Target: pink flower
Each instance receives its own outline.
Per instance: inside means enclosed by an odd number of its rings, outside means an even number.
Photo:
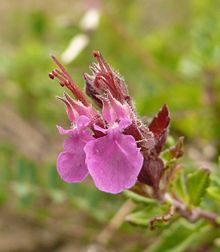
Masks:
[[[99,63],[91,66],[92,75],[84,74],[86,85],[86,92],[101,109],[101,112],[97,111],[90,103],[85,95],[78,87],[64,68],[53,55],[52,57],[60,70],[55,69],[49,75],[51,79],[58,78],[61,86],[67,87],[72,93],[76,100],[73,100],[68,94],[64,93],[64,97],[58,97],[66,106],[67,114],[71,124],[71,128],[66,130],[58,126],[59,133],[70,135],[65,141],[63,147],[64,151],[59,154],[57,161],[57,170],[59,175],[65,182],[72,183],[80,182],[90,175],[99,190],[110,193],[119,193],[134,186],[138,181],[157,188],[163,171],[163,162],[158,156],[165,142],[169,123],[168,109],[164,107],[148,127],[141,122],[136,113],[131,99],[124,81],[105,61],[99,52],[95,52],[94,55]]]
[[[64,181],[69,183],[80,182],[88,175],[88,170],[87,166],[85,162],[86,154],[85,156],[84,148],[87,143],[93,139],[93,137],[87,129],[88,124],[89,125],[90,121],[88,117],[84,116],[81,116],[77,119],[75,128],[69,130],[65,130],[60,127],[58,127],[60,134],[67,134],[71,135],[65,140],[63,145],[64,151],[60,153],[57,159],[57,170],[60,176]]]
[[[95,128],[101,131],[107,135],[88,142],[84,149],[86,153],[86,163],[88,167],[89,172],[95,183],[98,189],[105,192],[114,193],[119,193],[124,190],[132,187],[137,181],[138,174],[139,174],[142,167],[143,161],[143,157],[139,149],[133,136],[123,134],[123,130],[131,123],[130,121],[125,119],[126,120],[121,120],[119,124],[114,127],[104,130],[98,127]]]

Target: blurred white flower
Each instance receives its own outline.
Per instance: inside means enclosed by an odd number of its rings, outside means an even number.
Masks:
[[[88,45],[89,41],[89,36],[87,33],[88,31],[92,31],[96,29],[99,23],[100,15],[98,9],[94,8],[90,9],[84,14],[79,23],[79,25],[83,31],[84,33],[79,34],[74,37],[73,37],[68,46],[65,50],[61,56],[61,60],[66,64],[68,64],[74,60],[85,48]]]
[[[85,34],[78,34],[80,35],[76,35],[70,42],[68,46],[61,56],[61,60],[66,64],[68,64],[74,60],[88,44],[89,42],[89,37]]]
[[[85,13],[80,22],[80,26],[83,30],[87,31],[88,30],[95,30],[97,27],[99,23],[100,15],[99,10],[97,9],[91,8],[93,9],[90,9]]]

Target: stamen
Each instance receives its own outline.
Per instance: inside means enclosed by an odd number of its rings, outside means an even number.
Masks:
[[[54,55],[51,55],[51,56],[53,60],[56,64],[61,70],[63,75],[68,79],[72,80],[71,77],[62,65],[56,58]]]
[[[60,71],[56,69],[49,73],[49,77],[52,79],[56,78],[55,77],[59,79],[59,82],[62,87],[65,86],[71,91],[76,99],[81,101],[85,106],[89,106],[89,103],[87,99],[83,93],[72,79],[71,77],[65,69],[61,64],[56,58],[54,55],[51,56],[53,60],[60,69],[62,71]]]
[[[49,72],[49,77],[52,79],[54,79],[54,76],[52,72],[50,74]]]

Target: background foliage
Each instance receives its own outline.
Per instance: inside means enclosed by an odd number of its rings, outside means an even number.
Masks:
[[[211,181],[200,198],[195,195],[201,181],[192,178],[188,188],[193,198],[184,200],[219,213],[220,185],[218,158],[220,151],[220,28],[220,1],[197,0],[181,1],[174,0],[116,1],[44,1],[38,3],[31,1],[4,1],[0,2],[1,22],[0,61],[0,78],[1,82],[0,105],[0,193],[1,214],[0,229],[0,251],[57,251],[83,251],[94,242],[126,199],[125,195],[113,196],[98,192],[89,179],[85,183],[77,185],[64,184],[57,176],[55,167],[56,155],[61,150],[62,138],[57,134],[56,123],[68,127],[68,122],[62,105],[53,98],[57,95],[62,95],[63,89],[47,78],[48,74],[54,66],[49,56],[52,51],[59,59],[73,37],[81,33],[86,33],[89,38],[89,45],[67,67],[76,82],[83,86],[82,74],[92,61],[91,52],[95,49],[100,50],[109,62],[124,76],[139,113],[149,119],[165,102],[171,110],[171,136],[167,144],[172,145],[173,141],[183,134],[185,138],[185,155],[182,161],[184,168],[182,177],[200,167],[212,170]],[[220,230],[202,220],[192,224],[182,218],[172,221],[161,227],[151,231],[146,227],[151,215],[158,214],[153,202],[144,202],[140,201],[136,207],[140,207],[142,212],[131,213],[127,218],[128,222],[139,225],[135,227],[125,223],[116,230],[116,234],[111,234],[106,247],[108,251],[193,251],[220,251]],[[99,9],[101,17],[98,27],[91,31],[83,31],[80,25],[81,18],[87,10],[95,7]],[[10,243],[11,239],[16,239],[15,244]],[[178,185],[182,182],[176,181]]]

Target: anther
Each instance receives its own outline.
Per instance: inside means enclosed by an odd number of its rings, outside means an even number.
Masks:
[[[49,78],[54,79],[54,77],[55,77],[53,73],[52,72],[48,74],[49,76]]]

